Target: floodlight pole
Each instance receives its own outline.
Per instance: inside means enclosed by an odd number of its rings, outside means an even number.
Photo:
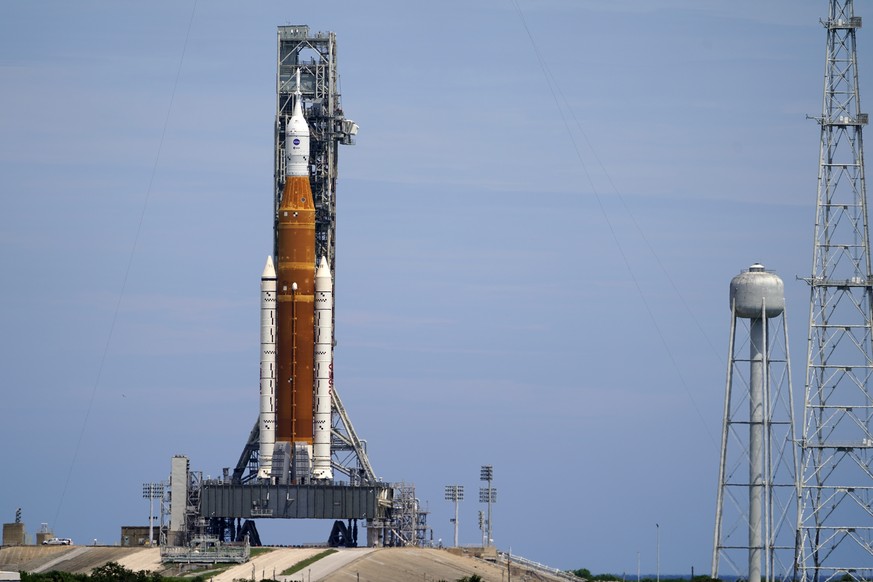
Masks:
[[[481,510],[478,513],[478,519],[481,538],[481,542],[483,549],[486,545],[485,538],[485,534],[486,530],[485,529],[484,516]]]
[[[463,499],[464,489],[463,485],[445,485],[445,499],[454,502],[454,519],[452,520],[454,525],[454,547],[458,547],[458,533],[459,525],[458,527],[459,515],[459,501]]]
[[[493,472],[493,465],[482,465],[480,472],[480,480],[488,482],[485,496],[480,488],[480,501],[487,501],[487,546],[491,546],[493,542],[492,515],[492,502],[495,501],[496,491],[492,488]]]
[[[454,547],[458,547],[459,527],[459,522],[458,524],[459,516],[459,502],[457,497],[455,497],[454,504]]]
[[[153,503],[154,499],[163,496],[164,490],[163,483],[143,483],[143,498],[149,499],[149,545],[152,546],[154,542],[153,529],[154,520]]]

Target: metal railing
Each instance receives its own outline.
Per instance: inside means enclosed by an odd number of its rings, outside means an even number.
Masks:
[[[546,572],[564,579],[577,582],[586,580],[569,572],[560,570],[517,555],[513,555],[505,552],[498,552],[498,558],[504,560],[531,568],[539,571]]]
[[[247,540],[244,545],[224,545],[219,542],[211,540],[195,540],[191,546],[176,547],[172,546],[162,546],[160,550],[161,562],[184,563],[205,563],[209,564],[220,563],[243,563],[249,560],[250,554],[250,546]]]

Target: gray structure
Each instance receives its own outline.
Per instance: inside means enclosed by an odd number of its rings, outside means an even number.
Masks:
[[[189,514],[188,506],[189,482],[189,459],[181,455],[175,455],[171,461],[171,470],[169,488],[165,490],[169,497],[169,528],[166,538],[161,545],[165,543],[175,546],[186,545],[190,538],[189,527],[193,528]]]
[[[368,524],[368,539],[369,545],[399,546],[425,546],[433,544],[433,531],[427,524],[428,511],[422,507],[420,500],[416,497],[414,485],[409,483],[392,483],[393,497],[385,519],[377,519]]]
[[[424,545],[427,541],[426,511],[420,509],[413,485],[392,485],[380,483],[370,485],[326,484],[285,485],[256,482],[238,483],[232,481],[227,470],[223,479],[203,479],[201,472],[189,471],[187,457],[177,456],[172,459],[172,473],[168,492],[170,499],[170,524],[161,545],[193,547],[195,540],[221,541],[227,529],[232,529],[229,541],[243,541],[248,533],[251,545],[261,545],[256,530],[252,525],[233,530],[233,521],[261,519],[307,519],[364,520],[367,528],[367,545]]]
[[[228,483],[206,481],[201,488],[200,511],[204,517],[227,517],[248,519],[259,518],[304,519],[366,519],[384,518],[390,503],[391,489],[386,485],[373,486],[313,485],[235,485]]]
[[[784,314],[784,287],[782,279],[755,263],[746,271],[733,278],[730,285],[731,326],[721,445],[711,576],[718,579],[721,573],[736,576],[752,582],[772,582],[790,580],[794,572],[795,542],[797,457],[786,321]],[[737,336],[738,320],[747,327],[747,333]]]
[[[864,175],[862,129],[869,117],[861,110],[858,79],[856,33],[861,27],[861,18],[855,15],[853,0],[830,0],[827,18],[822,21],[827,37],[822,112],[816,119],[820,126],[820,154],[812,272],[806,280],[811,289],[802,448],[801,510],[798,521],[799,578],[804,581],[845,580],[870,580],[873,576],[873,402],[870,383],[873,372],[873,293],[866,191]]]

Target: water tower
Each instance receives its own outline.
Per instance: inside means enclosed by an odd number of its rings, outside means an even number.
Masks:
[[[757,263],[732,279],[730,286],[731,321],[714,538],[711,576],[718,579],[721,565],[724,574],[739,576],[751,582],[772,582],[790,579],[793,574],[797,499],[795,491],[796,463],[794,425],[783,281]],[[738,323],[743,333],[737,334]]]

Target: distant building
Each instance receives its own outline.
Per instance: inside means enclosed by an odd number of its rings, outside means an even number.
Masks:
[[[120,544],[122,546],[149,546],[149,526],[122,526]],[[154,545],[158,545],[157,540],[159,530],[155,527],[154,534],[156,538]]]
[[[26,542],[25,527],[24,523],[19,522],[3,524],[2,545],[5,546],[18,546],[25,545]]]

